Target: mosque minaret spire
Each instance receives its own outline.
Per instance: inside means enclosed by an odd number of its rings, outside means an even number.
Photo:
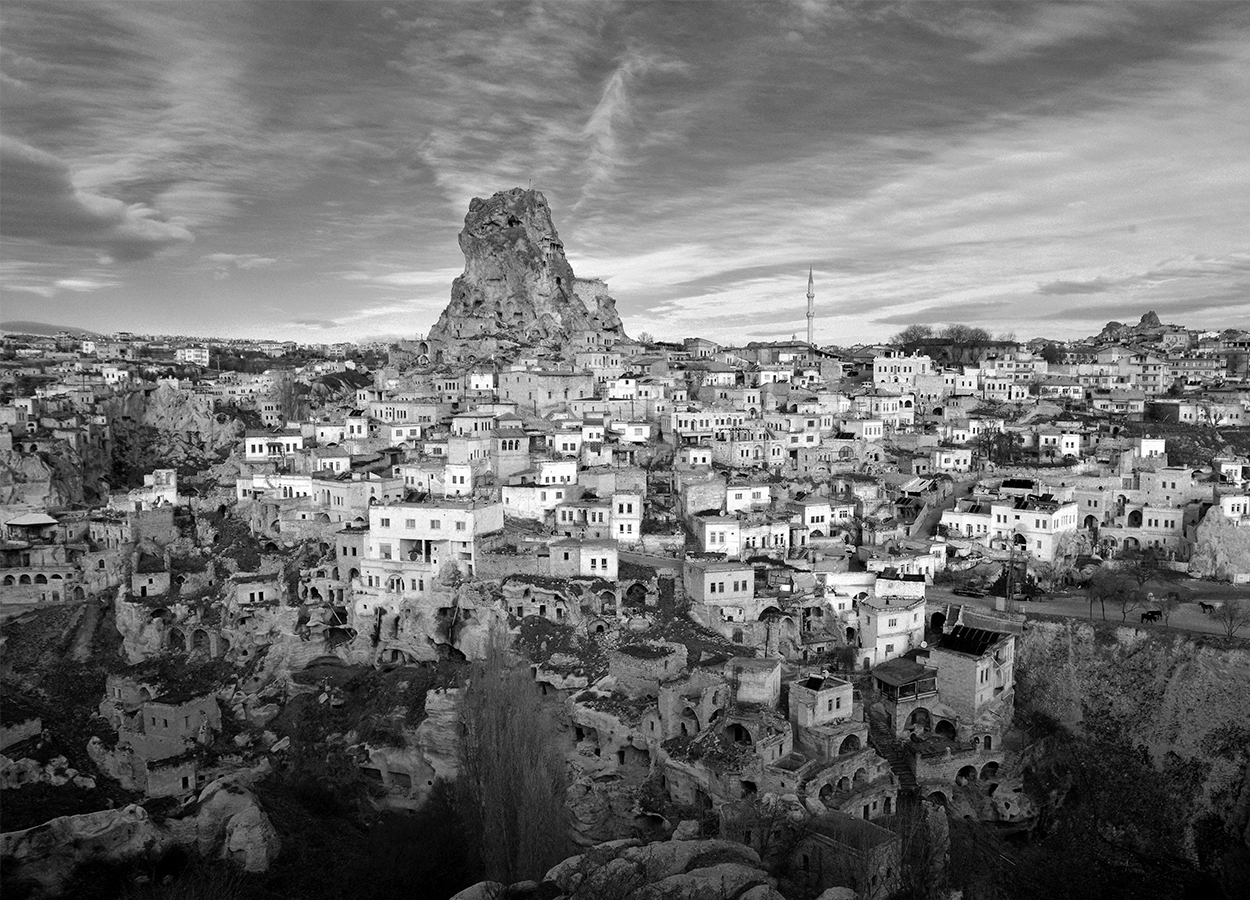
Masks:
[[[814,345],[814,288],[813,271],[809,266],[809,277],[806,298],[807,296],[807,341],[810,345]]]

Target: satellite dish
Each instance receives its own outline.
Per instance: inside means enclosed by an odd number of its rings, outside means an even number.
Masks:
[[[927,641],[922,641],[920,645],[921,649],[927,649]]]

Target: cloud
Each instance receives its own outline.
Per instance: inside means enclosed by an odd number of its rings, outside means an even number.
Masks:
[[[350,281],[366,282],[375,285],[398,288],[419,287],[441,287],[449,290],[453,279],[462,273],[460,269],[438,269],[440,270],[402,271],[379,274],[363,271],[354,271],[342,274],[343,278]]]
[[[1093,294],[1105,292],[1111,289],[1113,285],[1110,280],[1098,278],[1091,281],[1068,281],[1060,280],[1038,285],[1037,293],[1047,295]]]
[[[54,281],[54,287],[62,290],[66,290],[78,293],[91,292],[117,286],[119,282],[112,280],[104,280],[92,278],[65,278]]]
[[[624,132],[636,127],[634,104],[630,93],[637,87],[636,83],[652,70],[669,73],[682,71],[686,68],[680,61],[668,59],[630,49],[608,79],[598,101],[582,129],[582,136],[589,142],[585,165],[587,175],[579,204],[585,200],[586,195],[610,183],[617,167],[625,163]]]
[[[211,264],[213,271],[214,278],[221,280],[229,277],[231,269],[246,271],[265,268],[277,262],[275,258],[262,256],[255,254],[236,254],[220,252],[204,256],[203,260]]]
[[[1017,60],[1076,41],[1095,41],[1110,32],[1123,29],[1133,21],[1134,15],[1131,4],[1050,2],[1011,4],[997,8],[989,4],[955,5],[922,5],[907,11],[939,34],[974,44],[977,48],[966,57],[979,64],[994,64]]]
[[[69,167],[55,156],[12,138],[0,136],[0,192],[4,197],[4,213],[0,220],[0,233],[45,244],[88,248],[104,251],[117,260],[147,259],[162,251],[186,244],[195,238],[181,222],[167,220],[155,209],[142,203],[128,203],[75,188]]]

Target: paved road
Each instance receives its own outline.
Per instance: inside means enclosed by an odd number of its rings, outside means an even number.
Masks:
[[[1229,586],[1213,585],[1201,582],[1180,582],[1169,588],[1178,591],[1182,599],[1181,605],[1170,617],[1168,628],[1223,636],[1225,632],[1214,619],[1200,611],[1199,601],[1218,603],[1229,596],[1235,595]],[[1039,600],[1018,603],[1017,608],[1026,614],[1032,613],[1089,619],[1089,603],[1081,591],[1047,595]],[[949,588],[931,587],[925,593],[929,601],[957,603],[994,608],[995,597],[971,598],[954,595]],[[1131,610],[1125,623],[1151,629],[1163,628],[1162,623],[1142,624],[1139,617],[1143,609]],[[1119,609],[1107,608],[1107,621],[1120,624]],[[1237,637],[1250,637],[1250,627],[1244,627],[1237,633]],[[1101,609],[1096,603],[1093,612],[1095,620],[1101,621]]]

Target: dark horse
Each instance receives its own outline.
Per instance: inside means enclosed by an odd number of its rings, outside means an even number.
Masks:
[[[1141,613],[1141,622],[1143,623],[1160,621],[1162,616],[1161,611],[1154,610]]]
[[[1204,602],[1200,602],[1199,604],[1201,612],[1205,614],[1209,614],[1215,611],[1215,605],[1211,603]]]

